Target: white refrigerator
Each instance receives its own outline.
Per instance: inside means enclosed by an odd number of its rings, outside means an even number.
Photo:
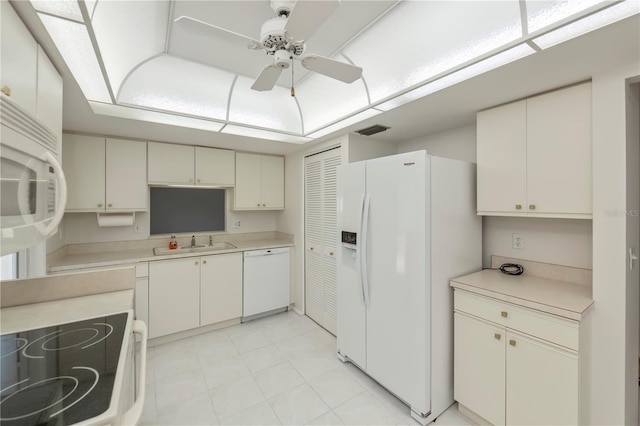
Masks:
[[[339,359],[353,363],[409,406],[413,417],[423,424],[431,422],[453,403],[453,299],[449,279],[481,269],[481,218],[476,215],[475,164],[431,156],[424,150],[343,165],[337,170],[338,238],[341,243],[337,255],[337,346]]]

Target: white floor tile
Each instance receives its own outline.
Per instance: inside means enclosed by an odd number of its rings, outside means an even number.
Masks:
[[[262,328],[262,331],[267,335],[271,342],[278,342],[301,334],[299,330],[289,321],[281,320],[279,322],[267,325]]]
[[[306,316],[300,316],[294,320],[293,324],[301,333],[305,333],[316,330],[322,328],[318,324]]]
[[[329,408],[322,400],[312,389],[309,385],[305,383],[295,388],[289,390],[268,401],[282,423],[286,425],[302,425],[312,420],[329,411]]]
[[[260,330],[261,326],[259,322],[261,320],[255,320],[244,323],[238,324],[224,329],[227,335],[231,338],[239,336]]]
[[[187,400],[170,405],[158,411],[157,420],[157,425],[217,425],[218,423],[208,391],[197,395]]]
[[[309,425],[328,426],[337,425],[343,425],[343,423],[337,415],[332,411],[324,414],[310,422],[306,424]]]
[[[187,350],[191,350],[195,348],[194,343],[190,338],[185,338],[179,340],[157,346],[154,347],[154,358],[158,359],[162,357],[171,357],[182,353]]]
[[[458,405],[459,404],[455,403],[445,411],[438,417],[436,421],[438,426],[469,426],[476,424],[471,420],[458,411]]]
[[[383,405],[373,396],[369,392],[365,392],[335,408],[334,411],[344,424],[351,425],[395,425],[403,420]]]
[[[280,394],[305,382],[305,380],[289,362],[283,362],[283,363],[276,365],[261,371],[254,375],[254,379],[267,399]]]
[[[337,358],[330,357],[325,354],[312,351],[308,351],[306,352],[299,352],[290,358],[291,363],[306,380],[310,380],[318,376],[326,373],[336,368],[340,367],[342,363]]]
[[[313,378],[309,382],[312,387],[325,402],[332,408],[334,408],[343,403],[364,392],[366,390],[353,378],[344,372],[342,368],[337,368],[327,373]]]
[[[155,381],[159,381],[164,379],[191,371],[198,370],[200,366],[198,356],[193,348],[182,352],[171,355],[165,355],[158,357],[154,360]]]
[[[307,338],[303,335],[299,335],[294,337],[288,338],[281,341],[274,343],[285,355],[290,356],[300,352],[312,351],[316,349],[315,345]]]
[[[224,342],[230,340],[225,330],[226,329],[221,329],[194,336],[191,338],[196,348],[201,347],[207,346],[218,343]]]
[[[205,392],[207,389],[202,373],[198,370],[185,373],[165,379],[157,381],[156,385],[156,401],[157,409],[159,412],[162,408],[180,401],[184,401],[198,394]]]
[[[208,389],[214,389],[222,385],[229,383],[246,376],[250,376],[250,372],[241,358],[230,358],[225,360],[207,365],[202,367],[202,372]]]
[[[305,333],[304,336],[312,342],[316,348],[321,348],[325,346],[336,342],[336,337],[332,335],[332,334],[321,328],[316,330]]]
[[[197,348],[197,353],[200,363],[200,365],[205,366],[215,362],[223,361],[230,358],[239,357],[240,355],[235,346],[231,341],[224,341]]]
[[[254,373],[282,362],[288,359],[275,345],[271,344],[242,355],[242,358],[246,365],[252,373]]]
[[[222,423],[227,419],[253,406],[265,401],[265,397],[262,393],[252,377],[248,376],[239,379],[235,381],[221,386],[211,392],[211,396],[216,414]]]
[[[261,425],[279,425],[281,424],[279,420],[270,405],[266,401],[257,405],[247,409],[232,417],[225,420],[220,424],[225,425],[246,425],[250,426]]]
[[[236,348],[240,354],[243,354],[268,345],[271,344],[269,337],[263,332],[260,330],[238,336],[232,337],[231,339]]]

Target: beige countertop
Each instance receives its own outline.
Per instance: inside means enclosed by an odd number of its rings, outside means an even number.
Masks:
[[[71,298],[4,308],[0,312],[1,334],[11,333],[80,320],[131,310],[133,306],[133,300],[134,294],[133,290],[119,291]]]
[[[114,250],[112,246],[103,251],[94,249],[86,252],[79,252],[65,253],[48,260],[48,266],[49,274],[86,268],[109,267],[131,264],[139,262],[154,261],[186,257],[194,257],[239,252],[269,248],[286,247],[293,246],[292,238],[284,236],[273,236],[249,238],[235,238],[231,236],[225,240],[237,247],[233,249],[202,251],[191,253],[180,253],[165,255],[154,255],[152,247],[139,248],[135,246],[135,242],[131,243],[131,247],[121,244],[118,250]],[[165,241],[159,239],[155,244],[156,248],[164,245]]]
[[[504,274],[498,270],[484,270],[453,279],[450,284],[453,288],[464,290],[521,306],[579,321],[593,303],[592,296],[592,286],[526,274],[526,267],[525,274],[517,276]]]

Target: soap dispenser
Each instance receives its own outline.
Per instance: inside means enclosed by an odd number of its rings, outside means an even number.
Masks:
[[[178,245],[175,235],[172,235],[169,244],[169,249],[177,249]]]

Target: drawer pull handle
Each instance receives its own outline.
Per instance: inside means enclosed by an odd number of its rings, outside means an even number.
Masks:
[[[535,204],[530,204],[529,207],[529,209],[534,210],[535,210],[536,207]]]
[[[501,339],[501,335],[500,333],[496,333],[495,332],[494,337],[496,340],[500,340]]]
[[[509,342],[510,345],[514,347],[516,346],[516,341],[512,339]]]
[[[501,311],[501,316],[505,318],[508,317],[508,313],[505,311]]]
[[[520,204],[516,204],[515,207],[516,210],[520,210],[522,209],[522,205]]]

